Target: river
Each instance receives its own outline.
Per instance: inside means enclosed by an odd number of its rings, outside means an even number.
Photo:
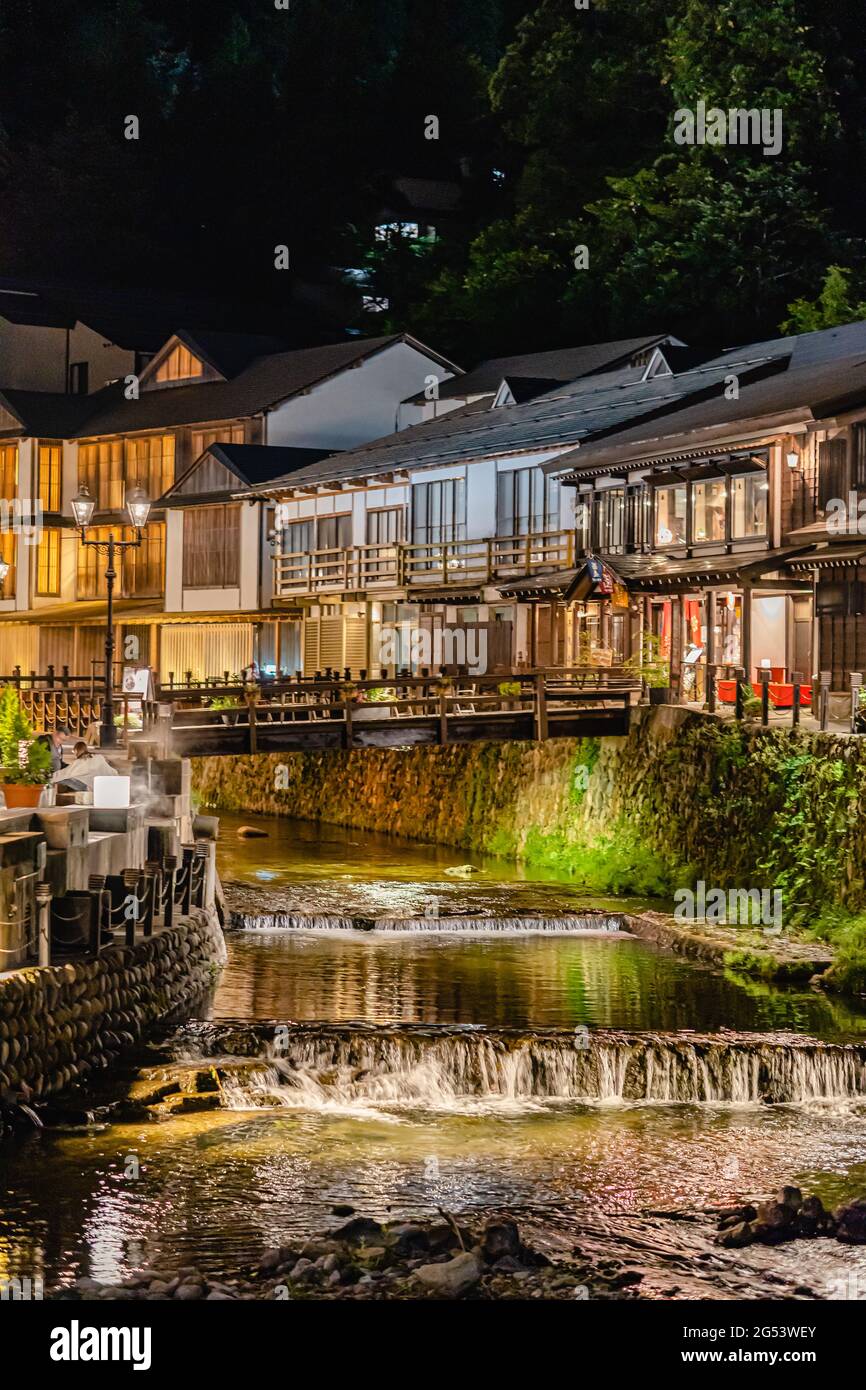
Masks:
[[[247,816],[268,838],[239,839],[240,818],[222,817],[220,869],[240,929],[229,932],[229,962],[202,1020],[177,1034],[177,1055],[243,1059],[221,1109],[165,1121],[33,1132],[0,1155],[0,1273],[41,1270],[48,1283],[88,1275],[112,1283],[139,1266],[190,1264],[219,1275],[302,1232],[326,1229],[338,1202],[376,1216],[507,1209],[560,1249],[578,1241],[654,1243],[642,1211],[693,1208],[751,1197],[793,1180],[831,1204],[866,1192],[866,1071],[841,1045],[863,1038],[866,1017],[810,988],[773,988],[684,960],[614,929],[628,904],[590,899],[570,884],[475,856],[467,878],[445,873],[463,863],[462,853],[345,830]],[[704,1231],[681,1225],[655,1242],[670,1247],[663,1260],[647,1258],[648,1288],[658,1296],[686,1296],[706,1281],[705,1296],[748,1297],[804,1283],[825,1298],[845,1280],[866,1292],[866,1253],[825,1240],[778,1249],[713,1253]],[[603,922],[605,930],[567,930],[552,923]],[[829,1050],[801,1044],[805,1036],[832,1044]]]

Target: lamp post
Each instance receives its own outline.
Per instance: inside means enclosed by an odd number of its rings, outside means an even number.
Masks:
[[[111,532],[106,541],[87,539],[86,532],[95,508],[95,501],[84,485],[70,503],[82,544],[108,556],[105,574],[107,585],[107,627],[105,643],[105,669],[101,740],[101,747],[114,747],[118,743],[114,720],[113,677],[114,639],[113,622],[113,590],[116,576],[115,559],[117,551],[140,548],[143,530],[152,504],[139,484],[135,484],[126,494],[126,509],[136,534],[134,540],[117,540]]]

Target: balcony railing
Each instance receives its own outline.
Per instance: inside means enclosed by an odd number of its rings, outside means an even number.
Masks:
[[[575,552],[573,531],[552,531],[525,535],[460,541],[383,544],[293,552],[274,557],[275,594],[276,598],[325,593],[373,591],[384,588],[462,587],[466,585],[493,583],[498,579],[573,566]]]

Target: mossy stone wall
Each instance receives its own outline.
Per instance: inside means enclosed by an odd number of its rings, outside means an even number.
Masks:
[[[716,887],[769,887],[783,890],[786,922],[802,921],[834,904],[856,913],[864,907],[864,859],[866,855],[866,740],[732,723],[670,707],[638,711],[628,738],[593,740],[553,740],[543,744],[488,744],[405,750],[371,750],[195,760],[194,783],[204,805],[228,810],[286,815],[359,827],[560,868],[595,890],[664,895],[699,878]]]

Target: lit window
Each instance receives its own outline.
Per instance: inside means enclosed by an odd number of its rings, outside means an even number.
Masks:
[[[732,480],[732,536],[736,539],[763,536],[767,534],[768,492],[767,474],[762,471],[741,475]]]
[[[38,476],[39,498],[44,511],[59,512],[61,507],[61,468],[62,450],[60,444],[48,444],[40,443],[38,454]]]
[[[695,543],[715,541],[724,541],[726,537],[726,500],[727,496],[726,479],[721,479],[696,482],[693,486],[692,515],[693,539]]]
[[[156,381],[165,382],[189,379],[201,376],[203,372],[203,364],[183,344],[177,345],[156,370]]]
[[[45,528],[40,537],[37,549],[37,564],[36,593],[41,596],[58,596],[60,591],[60,531],[54,528]]]
[[[658,488],[655,495],[655,511],[654,542],[656,546],[682,545],[686,543],[687,488],[685,484],[678,484],[673,486]]]

